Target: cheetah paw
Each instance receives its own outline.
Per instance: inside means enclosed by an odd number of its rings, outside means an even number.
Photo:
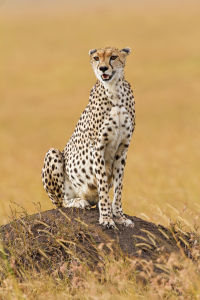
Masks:
[[[114,221],[110,218],[106,219],[107,218],[100,217],[99,224],[105,226],[105,227],[113,229],[116,228]]]
[[[64,200],[63,203],[63,207],[73,207],[77,208],[84,209],[84,208],[89,210],[90,208],[90,203],[89,205],[88,201],[78,198],[74,199],[68,200]]]
[[[129,219],[125,218],[124,216],[118,217],[114,216],[114,219],[117,224],[122,224],[127,227],[134,227],[134,223]]]

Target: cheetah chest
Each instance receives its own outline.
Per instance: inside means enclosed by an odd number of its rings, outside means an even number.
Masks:
[[[131,119],[125,107],[121,105],[119,106],[115,106],[112,108],[108,117],[105,121],[105,128],[107,128],[107,144],[105,150],[105,155],[106,173],[111,176],[114,159],[115,157],[120,144],[126,144],[127,139],[129,139],[132,126]]]

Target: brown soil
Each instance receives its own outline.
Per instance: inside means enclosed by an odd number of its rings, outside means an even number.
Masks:
[[[177,241],[176,234],[162,226],[159,226],[136,217],[125,215],[135,223],[133,228],[117,225],[117,229],[111,229],[103,228],[98,222],[99,216],[99,212],[97,208],[93,208],[90,210],[84,210],[63,208],[61,209],[54,209],[30,216],[25,213],[17,218],[14,215],[12,222],[4,226],[0,226],[1,235],[6,255],[15,259],[15,264],[24,268],[34,264],[38,269],[45,266],[46,269],[55,269],[62,265],[66,260],[79,260],[91,267],[98,263],[102,259],[102,255],[106,255],[114,253],[115,257],[123,256],[136,257],[140,259],[151,260],[155,262],[161,254],[168,256],[173,252],[180,252],[180,242],[177,246]],[[187,248],[183,250],[187,253]]]

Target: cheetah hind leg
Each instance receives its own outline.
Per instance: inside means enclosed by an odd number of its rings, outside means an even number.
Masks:
[[[42,177],[43,185],[50,199],[51,199],[52,203],[58,207],[62,207],[62,203],[64,198],[65,193],[64,186],[64,182],[65,178],[64,173],[64,159],[63,155],[59,150],[51,148],[47,153],[44,160],[44,166],[42,170]]]
[[[63,207],[73,207],[82,209],[86,208],[84,209],[90,209],[90,205],[88,201],[80,198],[76,198],[72,199],[64,199],[63,202]]]
[[[46,154],[44,162],[44,166],[42,170],[42,179],[44,187],[47,193],[53,204],[59,207],[74,207],[84,209],[84,208],[89,209],[90,205],[87,200],[84,200],[80,198],[75,198],[76,196],[72,183],[65,177],[64,166],[64,158],[62,153],[58,149],[51,148]]]

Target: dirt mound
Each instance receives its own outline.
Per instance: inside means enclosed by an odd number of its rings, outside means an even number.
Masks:
[[[121,225],[117,225],[117,229],[110,229],[104,228],[98,223],[99,215],[98,209],[84,210],[63,208],[61,209],[54,209],[33,215],[29,215],[25,213],[17,218],[14,215],[12,222],[0,228],[1,238],[5,252],[4,254],[8,259],[13,269],[17,273],[20,268],[24,270],[28,267],[32,266],[39,270],[42,268],[51,272],[63,265],[66,261],[71,262],[82,262],[91,268],[104,259],[105,255],[113,255],[117,258],[123,256],[155,261],[162,255],[168,256],[173,252],[180,251],[181,247],[180,241],[177,245],[177,239],[176,234],[162,226],[159,226],[136,217],[126,216],[134,222],[134,228],[125,227]],[[184,251],[188,252],[183,243]]]

